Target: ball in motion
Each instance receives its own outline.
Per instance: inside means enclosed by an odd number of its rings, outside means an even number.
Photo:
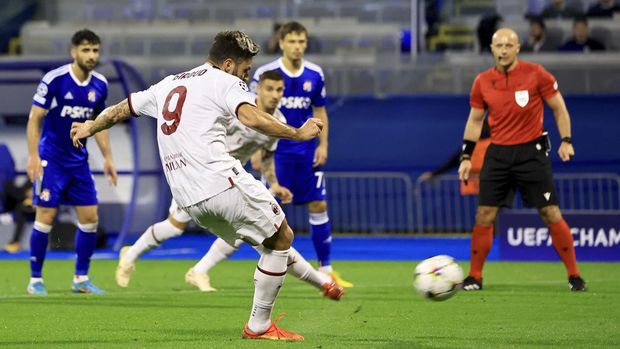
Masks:
[[[418,293],[428,299],[439,301],[445,300],[451,297],[460,289],[463,279],[463,271],[451,256],[443,255],[439,255],[427,259],[419,263],[415,268],[414,281],[414,286]]]

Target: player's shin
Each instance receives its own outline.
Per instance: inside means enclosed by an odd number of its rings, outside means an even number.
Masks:
[[[319,270],[327,273],[332,272],[331,267],[331,245],[332,241],[331,232],[331,228],[327,212],[322,212],[320,213],[310,213],[309,221],[310,223],[310,230],[320,267]]]
[[[78,223],[78,226],[75,237],[75,246],[77,257],[75,272],[75,276],[87,276],[89,271],[90,261],[95,249],[97,240],[97,233],[98,223],[90,223],[84,224]]]
[[[317,271],[312,266],[297,250],[291,247],[287,264],[287,272],[299,279],[306,281],[316,287],[321,289],[324,284],[333,282],[327,274]]]
[[[254,333],[262,333],[266,331],[271,324],[271,312],[280,289],[283,283],[286,272],[289,250],[265,250],[258,263],[254,276],[255,290],[252,309],[247,327]]]
[[[136,242],[126,252],[123,257],[123,261],[129,263],[134,263],[144,253],[160,245],[162,242],[174,237],[180,236],[183,232],[183,230],[176,228],[167,218],[166,220],[156,223],[148,227]]]
[[[35,222],[32,231],[30,238],[30,258],[31,278],[42,278],[42,269],[46,254],[48,244],[49,236],[52,226],[39,222]]]
[[[552,239],[553,244],[556,251],[562,260],[566,268],[568,276],[579,276],[580,274],[577,265],[573,238],[569,226],[562,218],[561,220],[548,226]]]
[[[493,225],[483,226],[485,225],[475,224],[473,229],[471,241],[471,266],[469,275],[480,281],[482,277],[482,271],[485,261],[493,243]]]

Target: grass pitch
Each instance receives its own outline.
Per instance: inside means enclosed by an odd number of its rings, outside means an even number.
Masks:
[[[265,348],[576,348],[618,348],[620,344],[620,265],[609,263],[581,263],[580,268],[590,290],[584,293],[569,293],[562,263],[488,263],[485,272],[484,292],[461,292],[445,302],[434,302],[420,298],[412,289],[413,262],[337,262],[338,271],[356,284],[339,303],[322,298],[314,288],[291,277],[287,278],[276,304],[274,315],[284,311],[288,315],[279,323],[285,328],[304,335],[306,340],[300,343],[288,343],[242,340],[241,333],[249,315],[253,291],[252,277],[255,261],[228,261],[217,266],[210,275],[218,292],[204,294],[183,283],[183,275],[194,261],[141,260],[128,290],[117,288],[113,278],[116,261],[93,261],[91,276],[95,284],[109,292],[103,296],[70,294],[73,261],[47,261],[44,271],[49,297],[36,297],[25,295],[29,272],[27,261],[0,261],[0,348]]]

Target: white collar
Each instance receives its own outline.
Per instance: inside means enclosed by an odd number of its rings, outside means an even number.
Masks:
[[[302,58],[301,65],[301,69],[295,74],[289,71],[285,66],[283,62],[283,57],[281,57],[278,62],[280,67],[284,72],[284,73],[288,75],[289,77],[294,78],[298,77],[302,75],[305,69],[305,63],[303,59]]]
[[[90,82],[92,76],[92,72],[89,72],[87,78],[83,81],[85,82],[80,82],[73,72],[72,68],[72,64],[69,64],[69,71],[70,75],[73,80],[78,86],[83,86],[81,87],[87,86]]]

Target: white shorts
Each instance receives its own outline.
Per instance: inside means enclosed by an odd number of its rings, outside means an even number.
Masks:
[[[172,199],[171,202],[169,209],[169,213],[172,218],[181,223],[189,223],[192,219],[183,209],[179,207],[174,199]]]
[[[241,239],[253,245],[258,245],[271,236],[279,229],[285,217],[284,213],[272,195],[263,184],[242,169],[238,175],[230,179],[233,183],[231,188],[213,197],[186,208],[185,210],[198,224],[214,233],[228,243],[234,245],[236,239]]]

